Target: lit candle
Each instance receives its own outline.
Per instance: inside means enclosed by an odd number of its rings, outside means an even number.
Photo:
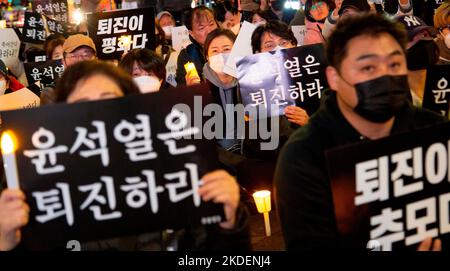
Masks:
[[[125,36],[121,36],[119,39],[119,41],[122,45],[124,49],[124,51],[123,55],[126,55],[128,53],[129,49],[130,46],[132,42],[131,40],[131,36],[127,35]]]
[[[270,191],[266,190],[261,190],[263,191],[258,191],[253,194],[253,197],[259,213],[263,213],[264,217],[266,236],[271,236],[271,230],[270,226],[269,213],[271,210],[271,206]]]
[[[188,74],[189,77],[195,77],[193,76],[199,77],[199,76],[194,63],[192,62],[187,62],[184,66],[187,74]]]
[[[16,147],[14,142],[13,137],[11,132],[4,132],[1,138],[1,148],[5,172],[7,183],[8,188],[12,188],[15,189],[19,188],[19,184],[17,168],[15,155],[15,151]]]

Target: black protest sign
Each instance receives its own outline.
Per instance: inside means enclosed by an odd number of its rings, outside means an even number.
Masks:
[[[201,183],[199,178],[217,168],[217,156],[213,141],[195,139],[203,133],[201,127],[207,118],[191,121],[193,116],[184,109],[172,106],[176,104],[186,105],[194,111],[194,96],[201,96],[207,105],[210,100],[206,87],[200,86],[195,88],[178,88],[169,92],[134,95],[119,99],[73,104],[60,104],[27,110],[6,112],[2,115],[4,128],[13,132],[19,145],[15,154],[19,171],[20,187],[26,195],[30,209],[30,221],[23,231],[23,242],[26,247],[37,249],[58,246],[65,247],[68,240],[88,241],[156,231],[163,229],[174,229],[217,223],[224,219],[222,205],[202,201],[197,191]]]
[[[39,44],[43,44],[49,32],[45,19],[41,14],[33,12],[25,12],[25,16],[23,29],[22,34],[22,41],[28,43]]]
[[[271,112],[270,115],[274,116],[284,114],[284,108],[288,105],[296,105],[301,107],[307,111],[310,116],[317,110],[319,106],[322,93],[328,86],[325,76],[326,59],[325,61],[323,46],[320,44],[316,44],[287,49],[268,52],[247,56],[237,60],[238,77],[239,81],[242,100],[244,105],[251,105],[257,107],[264,107],[269,109],[270,105],[276,105],[280,107],[279,112]]]
[[[423,107],[438,113],[444,116],[449,116],[450,98],[450,65],[436,65],[427,70],[427,75],[423,99]]]
[[[23,42],[31,43],[36,44],[43,44],[46,38],[51,34],[60,34],[66,36],[67,34],[67,28],[66,24],[55,20],[53,20],[44,15],[38,13],[32,12],[26,12],[25,15],[24,25],[22,34]]]
[[[44,62],[47,60],[46,57],[46,52],[43,50],[37,49],[39,50],[30,50],[26,51],[26,60],[29,62]]]
[[[61,77],[64,70],[64,66],[61,60],[50,60],[45,62],[38,62],[24,63],[24,66],[28,82],[30,85],[36,82],[40,81],[44,88],[50,86],[54,87],[57,79]]]
[[[51,18],[46,17],[46,22],[48,27],[48,31],[53,34],[60,34],[64,36],[67,36],[67,24],[63,22],[51,19]]]
[[[450,124],[448,123],[408,133],[396,135],[380,140],[366,142],[330,150],[326,154],[333,196],[335,213],[340,237],[343,244],[362,249],[367,248],[385,250],[395,250],[399,249],[414,250],[427,237],[440,237],[444,245],[450,244],[450,165]]]
[[[32,1],[32,10],[35,12],[46,15],[54,20],[62,22],[67,23],[69,22],[68,17],[68,5],[67,0],[36,0]]]
[[[97,56],[101,59],[120,59],[124,52],[138,48],[147,48],[151,49],[154,39],[155,28],[154,21],[154,8],[146,8],[144,9],[138,9],[109,12],[95,13],[87,15],[89,36],[93,39],[97,49]]]

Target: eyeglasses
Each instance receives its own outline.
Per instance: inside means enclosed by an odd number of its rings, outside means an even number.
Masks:
[[[282,39],[277,42],[273,41],[267,42],[261,46],[261,49],[268,51],[267,50],[272,50],[278,46],[284,47],[284,48],[288,47],[293,44],[289,41],[284,39]]]
[[[438,28],[439,31],[444,31],[442,30],[446,29],[450,31],[450,25],[448,25]]]
[[[323,6],[325,4],[321,1],[319,2],[318,2],[315,4],[311,6],[311,10],[316,10],[318,8]]]
[[[70,59],[73,60],[75,59],[88,60],[92,59],[94,56],[94,54],[90,53],[86,53],[84,54],[67,54],[65,57]]]

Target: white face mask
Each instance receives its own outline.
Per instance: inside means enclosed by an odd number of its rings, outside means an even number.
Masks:
[[[166,36],[172,36],[172,28],[174,27],[170,26],[166,26],[162,27],[162,28]]]
[[[450,49],[450,33],[446,34],[444,37],[444,41],[447,48]]]
[[[161,81],[155,76],[141,76],[133,78],[134,82],[138,85],[139,88],[141,93],[145,93],[158,92],[161,86]]]
[[[240,30],[240,25],[239,23],[235,25],[230,29],[235,35],[239,35],[238,34]]]
[[[3,95],[5,92],[7,88],[6,85],[6,80],[2,79],[4,80],[0,80],[0,95]]]
[[[223,69],[227,61],[230,54],[228,53],[222,53],[210,57],[208,62],[210,67],[217,73],[223,73]]]

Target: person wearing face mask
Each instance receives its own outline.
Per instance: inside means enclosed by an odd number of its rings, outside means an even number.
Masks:
[[[187,227],[174,230],[170,245],[175,245],[177,250],[184,251],[245,251],[250,249],[250,240],[248,224],[248,209],[240,201],[239,187],[235,178],[223,170],[217,169],[200,176],[204,184],[197,190],[203,201],[213,201],[224,206],[225,221],[219,224],[194,227]],[[66,69],[56,88],[56,102],[69,104],[107,99],[119,98],[128,95],[135,95],[140,92],[129,74],[111,64],[94,60],[76,63]],[[30,216],[30,209],[25,199],[24,193],[19,189],[6,189],[0,192],[0,251],[6,251],[16,249],[21,250],[21,229],[28,224]],[[165,238],[165,231],[153,231],[149,229],[147,233],[142,234],[90,241],[81,243],[81,251],[114,250],[129,251],[136,250],[143,251],[168,250]]]
[[[434,25],[435,29],[437,29],[439,34],[436,42],[439,48],[440,54],[438,64],[442,65],[443,64],[450,65],[450,2],[444,2],[436,11],[434,17]]]
[[[44,50],[46,54],[46,59],[49,60],[58,60],[63,58],[63,46],[65,41],[65,37],[59,34],[52,34],[46,38],[44,45]]]
[[[427,69],[436,64],[439,58],[439,49],[433,38],[435,31],[433,27],[428,26],[421,18],[411,15],[397,17],[397,20],[404,25],[407,30],[408,38],[406,58],[407,56],[408,80],[411,90],[412,97],[414,105],[421,106],[423,99],[427,74]]]
[[[175,27],[175,20],[171,13],[167,11],[161,11],[156,15],[157,22],[161,27],[165,35],[165,40],[171,43],[172,37],[172,28]]]
[[[206,82],[210,82],[210,87],[214,102],[220,105],[226,114],[226,106],[231,105],[233,106],[240,103],[238,80],[222,71],[228,58],[236,38],[235,34],[229,30],[223,29],[216,29],[209,34],[205,42],[205,54],[207,58],[207,62],[203,68],[203,74]],[[240,140],[237,139],[237,135],[236,118],[231,118],[224,114],[224,139],[216,140],[221,148],[230,152],[236,153],[240,153]],[[229,131],[225,127],[233,127],[235,128]],[[234,122],[230,124],[226,124],[231,121]]]
[[[304,39],[304,45],[319,43],[324,43],[324,38],[322,34],[322,30],[324,26],[324,23],[329,13],[329,10],[334,10],[334,2],[331,0],[307,0],[305,6],[305,17],[306,33]]]
[[[238,35],[240,29],[241,15],[239,11],[233,5],[230,0],[224,0],[226,1],[216,3],[213,7],[214,13],[215,13],[215,17],[221,28],[228,29],[232,31],[236,35]]]
[[[9,87],[10,80],[8,75],[8,71],[6,66],[2,60],[0,60],[0,95],[3,95],[12,92],[10,88]]]
[[[406,46],[407,39],[405,31],[401,24],[376,13],[366,13],[352,16],[339,21],[336,28],[327,41],[326,46],[326,53],[329,65],[325,71],[331,90],[323,98],[321,106],[306,126],[301,127],[292,135],[280,154],[275,175],[276,196],[279,215],[287,250],[316,251],[336,251],[340,249],[366,251],[366,244],[354,243],[339,238],[330,182],[325,155],[326,150],[363,141],[374,140],[444,122],[445,118],[432,112],[412,106],[408,99],[409,89],[407,77]],[[441,242],[427,239],[419,246],[420,250],[441,250]],[[349,214],[350,220],[355,217]]]
[[[9,70],[6,66],[4,62],[0,59],[0,95],[8,94],[21,89],[25,87],[17,80],[17,79]]]
[[[119,67],[120,67],[133,77],[134,82],[138,85],[141,93],[155,92],[171,87],[166,82],[166,71],[163,59],[153,51],[145,48],[141,49],[133,49],[123,57],[119,63]]]

